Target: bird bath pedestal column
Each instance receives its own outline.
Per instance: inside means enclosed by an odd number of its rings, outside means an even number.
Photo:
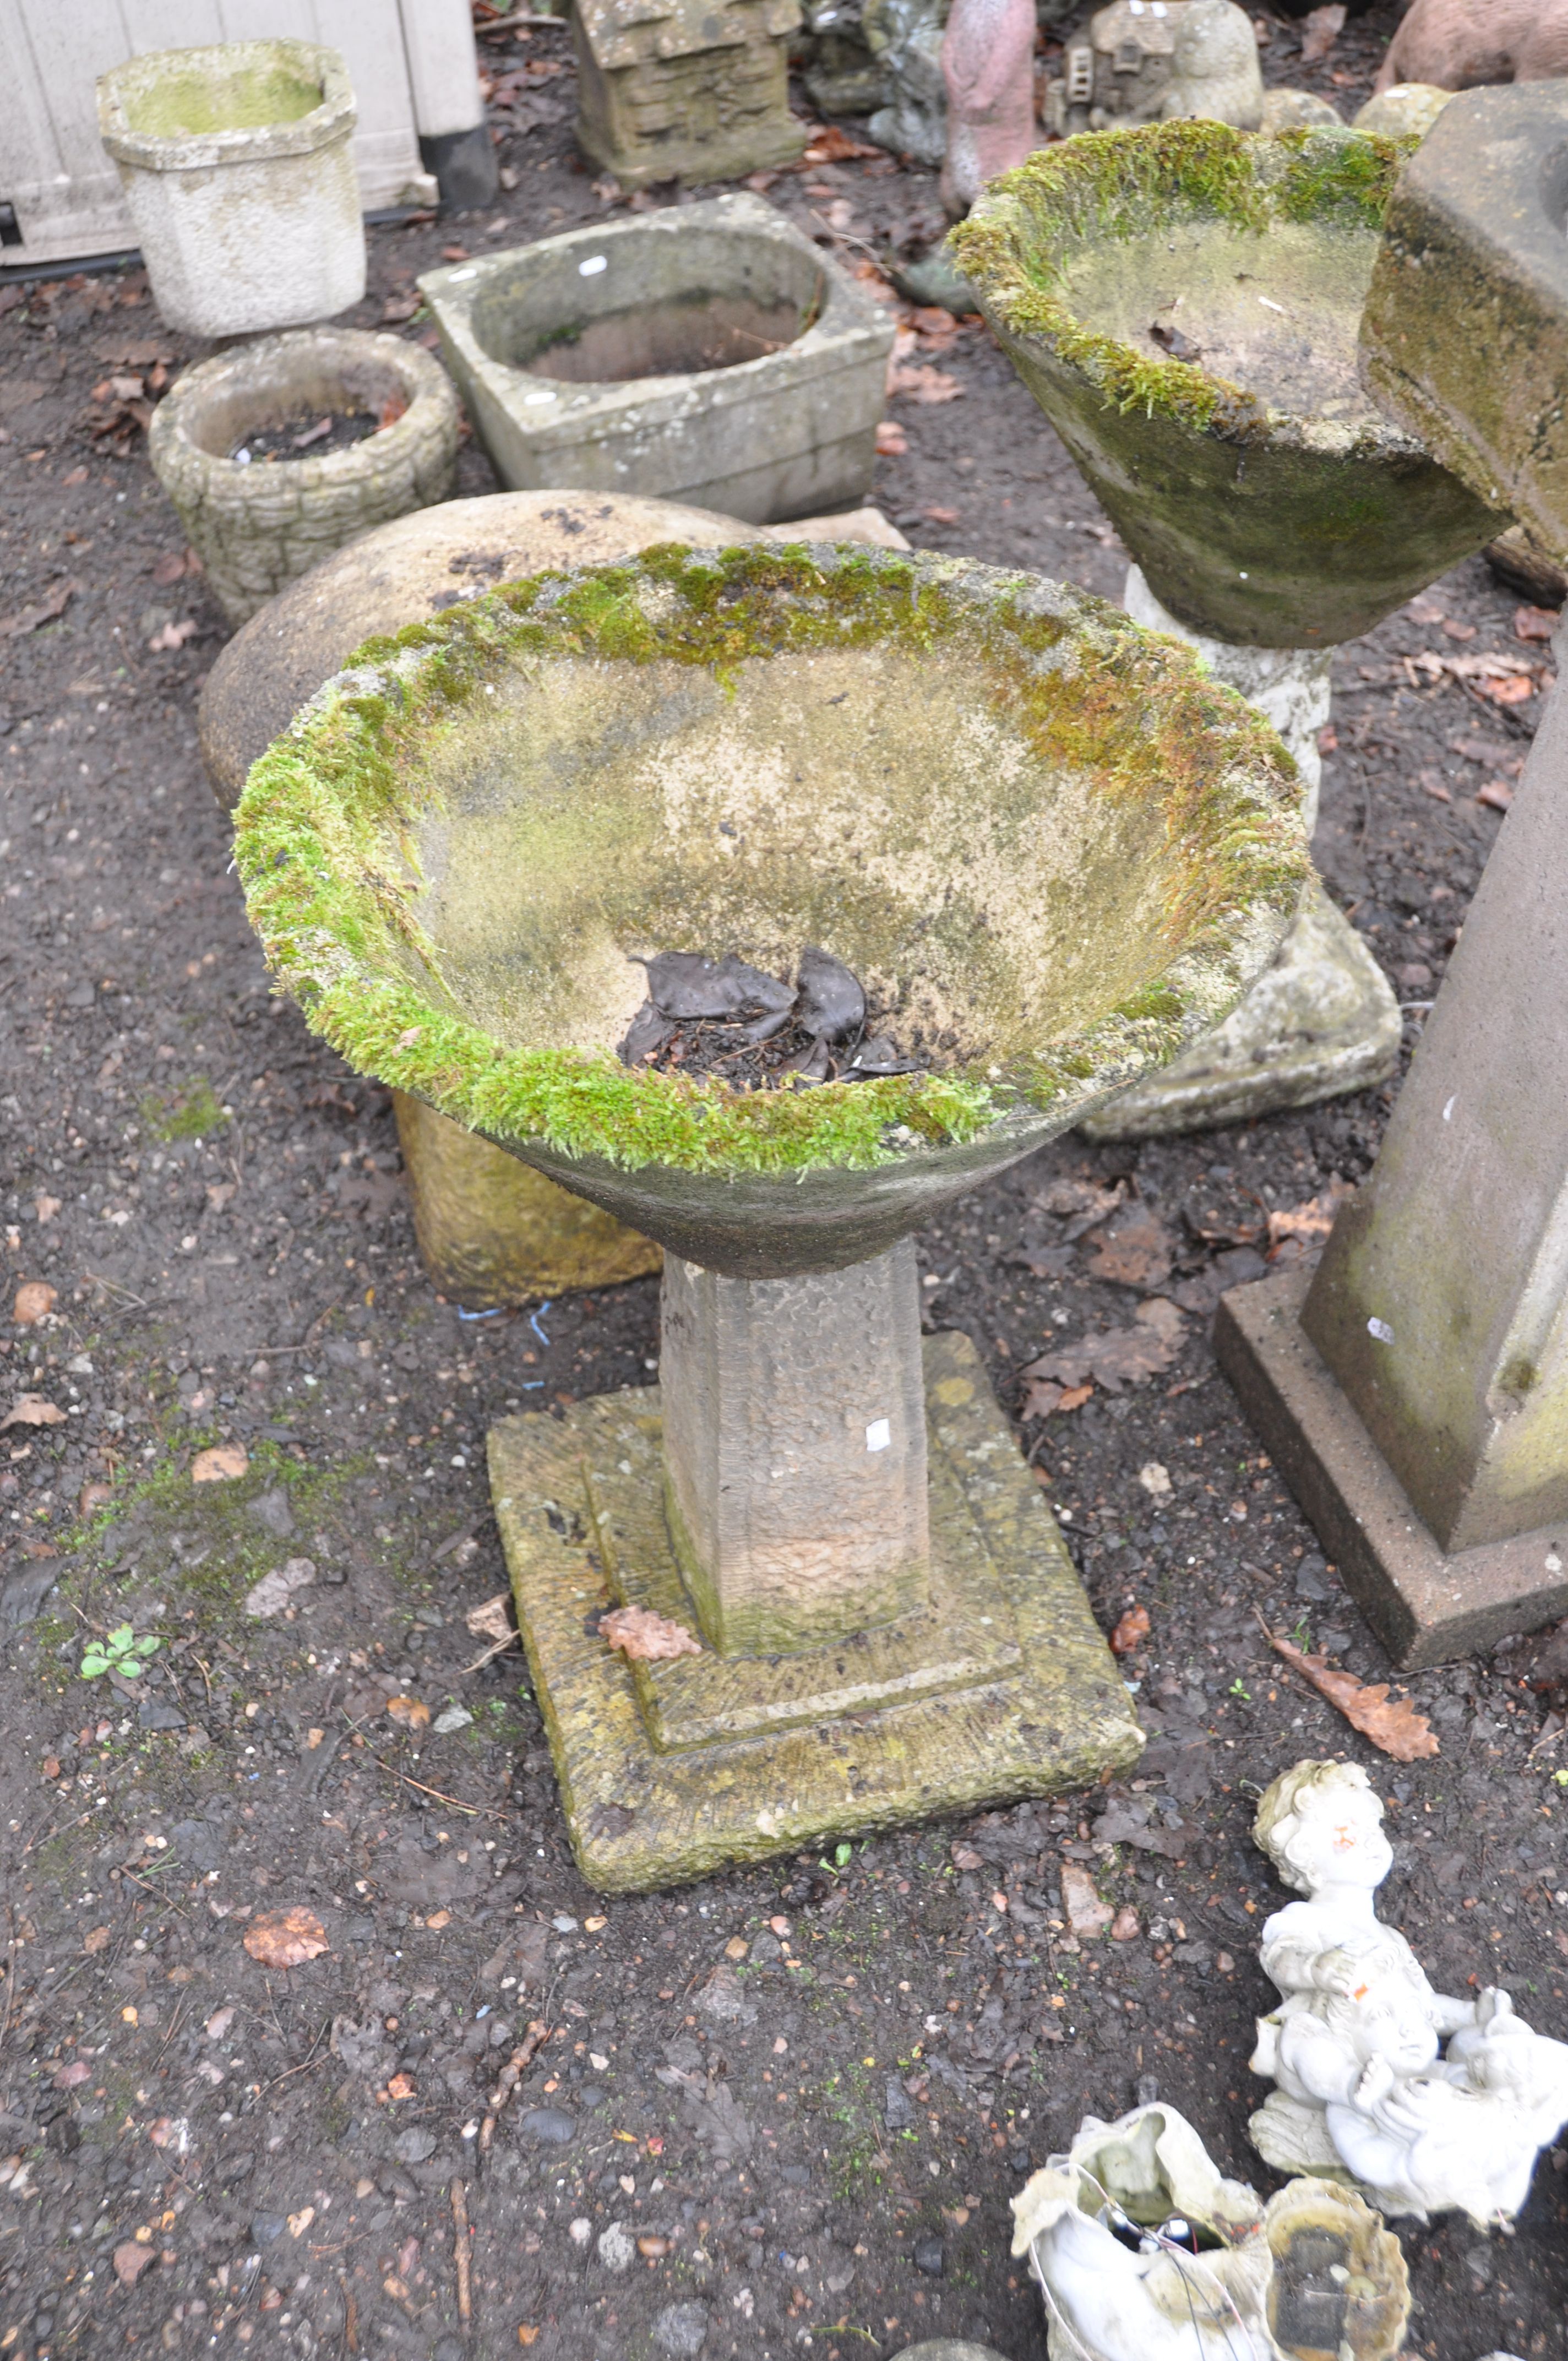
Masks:
[[[1568,896],[1562,806],[1568,781],[1568,699],[1555,690],[1368,1180],[1342,1211],[1310,1285],[1294,1272],[1234,1291],[1221,1301],[1216,1346],[1255,1425],[1397,1662],[1418,1667],[1484,1647],[1568,1609]],[[1403,172],[1368,299],[1361,351],[1376,395],[1485,500],[1512,509],[1554,554],[1568,548],[1568,445],[1560,401],[1568,337],[1568,264],[1553,178],[1568,128],[1566,85],[1555,82],[1471,91],[1453,99]]]
[[[660,1382],[500,1420],[488,1438],[493,1499],[575,1852],[591,1883],[621,1892],[665,1884],[831,1837],[1081,1785],[1135,1761],[1141,1741],[1129,1699],[1054,1521],[966,1335],[921,1336],[912,1232],[1218,1022],[1273,956],[1308,873],[1295,785],[1277,740],[1181,653],[1061,586],[958,560],[817,545],[801,549],[675,550],[515,584],[446,614],[330,683],[253,769],[236,818],[239,867],[270,961],[320,1032],[356,1062],[657,1240],[665,1251]],[[743,1091],[704,1073],[619,1061],[653,957],[675,948],[737,953],[792,985],[813,943],[850,964],[905,1065],[894,1074]],[[674,1653],[620,1653],[599,1628],[616,1608]]]

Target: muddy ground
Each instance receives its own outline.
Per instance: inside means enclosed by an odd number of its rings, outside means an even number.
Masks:
[[[1448,1989],[1499,1979],[1545,2032],[1567,2032],[1558,1755],[1502,1657],[1417,1676],[1442,1752],[1404,1770],[1378,1757],[1268,1656],[1258,1614],[1371,1677],[1387,1667],[1213,1368],[1206,1314],[1221,1285],[1260,1270],[1296,1208],[1366,1172],[1392,1093],[1139,1150],[1061,1143],[920,1237],[931,1323],[966,1328],[1013,1411],[1046,1344],[1122,1325],[1151,1290],[1184,1309],[1184,1334],[1162,1374],[1019,1426],[1107,1629],[1141,1604],[1151,1634],[1125,1661],[1152,1742],[1128,1784],[967,1827],[931,1827],[649,1899],[602,1903],[573,1870],[539,1721],[514,1654],[484,1663],[464,1618],[503,1584],[482,1468],[488,1419],[645,1379],[657,1348],[652,1282],[485,1321],[461,1321],[420,1272],[385,1093],[344,1070],[269,993],[196,752],[195,697],[225,633],[147,464],[138,405],[189,358],[132,269],[1,292],[0,1206],[5,1281],[56,1290],[53,1313],[0,1334],[5,1405],[36,1395],[63,1418],[0,1434],[0,1807],[5,1818],[0,2034],[0,2354],[107,2352],[598,2356],[893,2354],[923,2334],[970,2334],[1017,2361],[1044,2354],[1038,2302],[1008,2251],[1008,2196],[1089,2110],[1113,2115],[1150,2084],[1190,2114],[1226,2169],[1268,2182],[1245,2145],[1250,2020],[1270,2001],[1252,1946],[1277,1891],[1248,1833],[1256,1790],[1303,1752],[1365,1760],[1388,1800],[1398,1860],[1386,1902]],[[1329,883],[1397,983],[1413,1041],[1497,829],[1540,699],[1499,706],[1435,661],[1460,652],[1541,662],[1479,559],[1342,655],[1319,852]],[[879,464],[877,497],[914,541],[1031,565],[1113,596],[1124,561],[1062,451],[982,333],[965,328],[924,357],[959,381],[958,399],[894,401],[908,453]],[[1552,2154],[1512,2240],[1451,2223],[1405,2235],[1416,2297],[1410,2345],[1436,2361],[1560,2349],[1567,2154]],[[375,229],[366,324],[410,318],[411,277],[447,249],[530,237],[609,209],[571,153],[569,65],[497,109],[511,188],[492,215]],[[828,239],[905,240],[937,215],[932,175],[857,161],[777,177],[769,196]],[[1355,21],[1313,79],[1350,109],[1367,87],[1392,10]],[[241,1941],[263,1913],[314,1912],[329,1948],[291,1969],[265,1969]],[[1058,1878],[1065,1858],[1091,1868],[1126,1939],[1066,1941]],[[162,1643],[139,1677],[80,1675],[86,1643],[123,1626]],[[551,2028],[480,2154],[488,2095],[531,2022]],[[270,1620],[245,1613],[250,1586],[306,1558],[314,1576]],[[459,2317],[453,2182],[471,2224],[470,2322]],[[195,1485],[197,1453],[238,1444],[245,1476]],[[1279,24],[1265,54],[1271,81],[1297,80],[1297,30]],[[565,38],[540,29],[499,62],[565,61]],[[1164,1226],[1116,1246],[1115,1197]],[[427,1728],[389,1715],[391,1695],[429,1708]],[[459,489],[492,485],[470,444]]]

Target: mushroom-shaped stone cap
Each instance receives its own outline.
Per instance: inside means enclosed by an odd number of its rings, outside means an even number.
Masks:
[[[1362,633],[1501,529],[1501,519],[1377,410],[1357,379],[1357,334],[1391,192],[1409,145],[1329,126],[1250,136],[1213,122],[1176,122],[1080,137],[1041,151],[992,184],[947,246],[1027,387],[1056,427],[1163,605],[1190,628],[1245,644],[1324,648]]]
[[[631,562],[531,578],[361,650],[254,766],[236,813],[236,849],[250,914],[275,972],[317,1030],[356,1065],[510,1148],[698,1263],[747,1277],[840,1266],[879,1249],[1218,1022],[1270,959],[1309,873],[1297,778],[1277,738],[1242,699],[1204,676],[1187,652],[1075,589],[954,559],[794,544],[782,549],[652,550]],[[849,963],[894,1039],[923,1042],[938,1071],[760,1091],[620,1065],[615,1052],[646,990],[641,959],[675,948],[740,958],[790,981],[811,943]]]

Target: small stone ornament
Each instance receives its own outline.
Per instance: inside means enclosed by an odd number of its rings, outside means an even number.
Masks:
[[[1527,2196],[1536,2155],[1568,2118],[1568,2046],[1536,2034],[1515,2015],[1508,1993],[1488,1986],[1471,2002],[1435,1993],[1403,1934],[1377,1921],[1373,1898],[1393,1862],[1380,1801],[1359,1765],[1305,1760],[1273,1782],[1261,1799],[1254,1833],[1284,1880],[1307,1897],[1272,1915],[1263,1928],[1261,1964],[1282,1995],[1280,2007],[1260,2019],[1252,2069],[1278,2085],[1249,2124],[1255,2146],[1276,2169],[1348,2173],[1383,2212],[1426,2220],[1431,2213],[1464,2210],[1478,2226],[1508,2227]]]
[[[1086,2117],[1069,2152],[1052,2158],[1014,2199],[1014,2255],[1027,2255],[1045,2298],[1050,2361],[1286,2361],[1286,2356],[1336,2355],[1340,2361],[1387,2361],[1399,2350],[1409,2314],[1409,2280],[1398,2242],[1357,2195],[1323,2180],[1294,2180],[1266,2204],[1249,2186],[1222,2177],[1190,2125],[1172,2108],[1152,2103],[1111,2124]]]

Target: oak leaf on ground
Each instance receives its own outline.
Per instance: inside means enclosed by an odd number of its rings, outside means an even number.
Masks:
[[[263,1913],[252,1918],[243,1935],[243,1944],[247,1953],[265,1967],[287,1969],[313,1959],[329,1949],[328,1938],[318,1916],[304,1905],[293,1905],[283,1909]]]
[[[468,1609],[465,1619],[466,1630],[472,1636],[495,1641],[503,1641],[510,1638],[513,1629],[510,1614],[510,1594],[504,1591]]]
[[[429,1706],[423,1701],[404,1696],[395,1696],[388,1700],[385,1710],[389,1718],[400,1725],[413,1730],[418,1730],[428,1727],[431,1718]]]
[[[1439,1742],[1425,1717],[1416,1711],[1409,1697],[1390,1697],[1388,1683],[1366,1684],[1330,1664],[1323,1654],[1309,1654],[1263,1626],[1273,1650],[1376,1747],[1398,1762],[1409,1762],[1439,1754]]]
[[[1133,1652],[1149,1636],[1151,1626],[1149,1613],[1146,1607],[1139,1605],[1129,1609],[1122,1616],[1110,1637],[1110,1645],[1114,1654],[1121,1655]]]
[[[1127,1384],[1137,1384],[1168,1369],[1180,1349],[1186,1334],[1186,1322],[1179,1309],[1164,1298],[1153,1298],[1137,1307],[1132,1325],[1091,1334],[1079,1341],[1052,1346],[1022,1371],[1025,1379],[1050,1379],[1069,1389],[1092,1381],[1115,1395]]]
[[[1169,1277],[1176,1242],[1168,1225],[1146,1205],[1135,1202],[1089,1238],[1091,1277],[1145,1290],[1160,1288]]]
[[[599,1634],[608,1643],[631,1660],[651,1661],[702,1653],[700,1642],[684,1626],[641,1607],[628,1606],[614,1610],[599,1619]]]
[[[67,1413],[38,1394],[25,1392],[20,1394],[5,1418],[0,1420],[0,1433],[16,1425],[38,1427],[65,1423]]]

